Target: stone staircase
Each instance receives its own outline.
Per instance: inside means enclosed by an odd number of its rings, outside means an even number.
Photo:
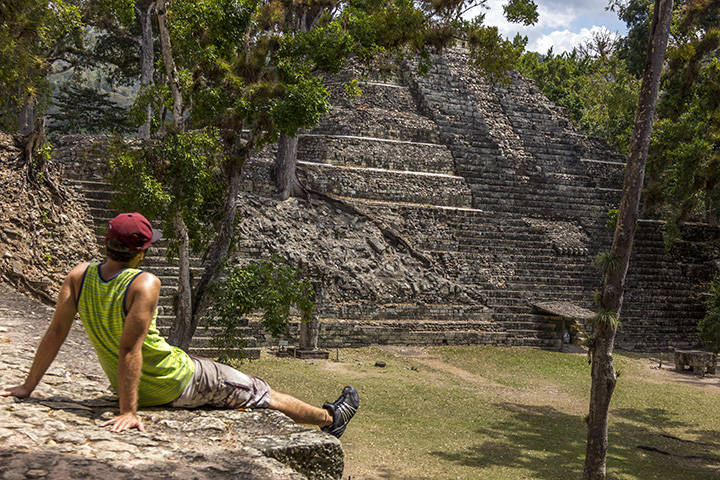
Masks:
[[[709,265],[703,265],[698,262],[679,262],[668,253],[662,242],[662,222],[642,219],[638,224],[638,230],[626,285],[626,291],[621,318],[623,325],[616,341],[618,347],[628,350],[639,349],[637,345],[652,344],[660,351],[666,351],[671,348],[682,349],[696,348],[697,322],[705,315],[705,308],[702,301],[704,294],[689,280],[685,270],[689,266],[707,271]]]
[[[468,68],[463,51],[436,58],[429,75],[417,76],[414,64],[405,65],[400,76],[364,79],[360,98],[347,97],[343,84],[355,77],[351,71],[326,80],[334,105],[317,127],[299,136],[298,175],[309,188],[337,197],[363,214],[359,218],[319,204],[277,202],[268,179],[274,151],[261,152],[245,164],[239,223],[238,261],[279,254],[297,263],[319,289],[316,299],[321,348],[378,344],[486,344],[561,349],[562,341],[557,318],[534,309],[530,303],[556,301],[593,309],[592,296],[603,280],[591,263],[597,253],[610,248],[613,232],[605,226],[610,208],[615,208],[620,198],[624,159],[597,141],[576,132],[561,110],[551,105],[531,84],[517,77],[507,86],[491,85]],[[640,221],[631,263],[617,344],[624,349],[659,350],[697,346],[696,324],[704,313],[701,288],[696,287],[686,272],[707,269],[707,261],[674,255],[664,248],[660,226],[654,221]],[[83,166],[74,177],[84,191],[97,226],[103,226],[112,215],[105,209],[109,191]],[[162,247],[147,265],[164,283],[159,324],[166,331],[171,320],[175,268],[166,264]],[[390,227],[431,263],[422,266],[407,250],[385,239],[377,226]],[[250,319],[247,336],[259,345],[278,345]],[[209,338],[200,329],[192,349],[210,355]],[[297,340],[296,322],[285,338],[293,345]],[[296,234],[306,245],[285,241]]]

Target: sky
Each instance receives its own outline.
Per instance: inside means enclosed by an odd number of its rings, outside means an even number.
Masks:
[[[501,34],[507,38],[512,39],[517,32],[528,37],[527,50],[545,54],[551,46],[555,54],[570,51],[575,47],[583,44],[596,31],[606,29],[613,33],[626,34],[627,30],[624,23],[618,19],[615,12],[605,10],[609,2],[608,0],[534,0],[538,7],[539,19],[535,25],[528,27],[518,24],[511,24],[504,19],[502,5],[507,3],[507,0],[487,0],[487,6],[491,8],[485,11],[485,24],[498,26]]]

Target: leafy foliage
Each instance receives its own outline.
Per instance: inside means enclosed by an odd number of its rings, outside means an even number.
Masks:
[[[617,12],[619,19],[625,22],[628,29],[627,35],[618,41],[618,56],[627,66],[628,71],[638,79],[642,76],[645,65],[647,48],[650,32],[654,0],[611,0],[610,9]]]
[[[617,225],[617,223],[619,211],[618,209],[612,209],[612,208],[608,210],[608,218],[606,222],[606,227],[614,231]]]
[[[141,26],[134,7],[142,9],[148,8],[149,0],[85,0],[82,2],[84,19],[91,28],[88,32],[88,44],[87,61],[78,66],[82,69],[86,69],[102,65],[105,69],[105,79],[114,85],[128,85],[134,83],[140,75],[141,68],[139,43],[142,35]]]
[[[109,94],[86,86],[69,83],[62,87],[53,104],[59,111],[52,114],[52,122],[48,129],[50,133],[96,134],[101,133],[129,133],[128,118],[127,110],[112,102]]]
[[[707,348],[715,353],[720,353],[720,283],[716,279],[711,286],[711,295],[707,302],[707,312],[704,318],[698,322],[699,338],[705,343]]]
[[[51,91],[46,77],[51,71],[52,66],[60,60],[74,61],[72,53],[82,46],[82,25],[80,9],[71,3],[60,0],[30,0],[26,1],[12,1],[0,3],[0,51],[0,131],[16,132],[18,113],[30,103],[34,103],[42,113],[49,100]]]
[[[610,251],[600,252],[594,259],[594,265],[604,273],[602,274],[612,273],[616,271],[619,267],[619,262],[616,256]]]
[[[275,337],[285,332],[291,317],[291,307],[299,309],[302,321],[310,321],[314,307],[312,300],[313,288],[307,279],[299,279],[295,268],[287,264],[285,259],[274,257],[267,261],[252,262],[242,267],[238,265],[225,267],[225,279],[213,283],[210,288],[210,293],[214,301],[214,306],[207,312],[208,326],[220,327],[220,333],[214,336],[213,342],[216,347],[225,352],[225,357],[233,357],[233,351],[244,348],[244,342],[240,327],[239,319],[245,315],[249,315],[261,310],[263,311],[262,324]]]
[[[658,105],[659,120],[653,138],[648,165],[649,181],[647,191],[648,202],[652,205],[665,205],[667,212],[666,242],[671,243],[679,234],[679,226],[688,219],[703,220],[717,220],[720,205],[720,0],[710,0],[703,2],[689,2],[677,11],[672,41],[668,48],[668,68],[663,78],[663,92]]]
[[[511,41],[502,38],[497,27],[489,26],[474,25],[468,32],[468,42],[473,64],[477,69],[491,80],[495,81],[504,82],[508,80],[508,72],[514,68],[523,52],[527,43],[527,38],[518,35]]]
[[[160,219],[171,219],[178,210],[188,228],[191,250],[200,253],[212,237],[217,222],[221,214],[221,194],[224,187],[223,177],[220,168],[224,159],[220,139],[213,129],[181,134],[173,134],[147,142],[140,148],[125,143],[122,138],[117,137],[109,153],[107,167],[112,183],[121,187],[112,202],[112,207],[122,211],[139,211],[149,218]],[[164,237],[174,239],[172,221],[162,224]],[[168,252],[171,256],[177,251],[170,247]]]
[[[521,23],[527,26],[535,23],[539,18],[536,5],[533,1],[526,2],[515,0],[510,0],[503,8],[507,20],[511,22]]]
[[[146,121],[146,117],[147,107],[149,106],[153,114],[150,120],[151,126],[151,132],[154,134],[158,133],[164,125],[164,114],[172,105],[172,99],[169,86],[163,84],[151,84],[140,89],[135,99],[128,112],[129,116],[128,123],[133,126],[138,126],[142,124]]]
[[[608,310],[600,309],[592,320],[594,324],[602,328],[611,329],[615,329],[620,328],[621,324],[618,317],[617,312]]]

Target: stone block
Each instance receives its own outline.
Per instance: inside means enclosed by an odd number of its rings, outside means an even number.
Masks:
[[[697,373],[703,374],[707,372],[709,374],[715,374],[717,366],[717,355],[711,352],[696,350],[676,350],[674,356],[676,371],[682,372],[688,370]]]

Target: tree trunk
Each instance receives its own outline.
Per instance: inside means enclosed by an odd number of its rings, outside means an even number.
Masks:
[[[239,191],[242,178],[242,167],[249,153],[254,147],[254,142],[243,143],[239,134],[235,134],[229,145],[230,158],[226,170],[228,181],[223,204],[223,216],[217,234],[210,247],[203,263],[203,274],[196,284],[192,296],[192,313],[190,326],[186,333],[190,340],[194,334],[201,314],[207,306],[206,294],[208,285],[220,269],[228,253],[233,238]]]
[[[196,330],[200,316],[207,304],[206,295],[208,285],[220,269],[228,253],[233,237],[239,190],[242,178],[241,174],[246,152],[243,152],[243,156],[230,161],[227,169],[228,183],[223,204],[223,216],[217,233],[208,251],[203,266],[203,274],[197,282],[191,296],[189,321],[184,325],[184,318],[177,313],[171,331],[183,332],[177,334],[177,343],[171,343],[183,349],[187,350]]]
[[[148,5],[143,5],[139,2],[135,4],[135,9],[139,16],[142,31],[141,44],[141,74],[140,78],[141,90],[153,83],[154,61],[154,55],[151,12],[154,6],[153,2],[148,2]],[[145,124],[141,125],[138,130],[138,137],[142,139],[150,139],[150,127],[152,112],[151,106],[147,104],[146,111],[146,120]]]
[[[299,331],[299,348],[302,350],[315,350],[318,348],[319,326],[319,318],[316,311],[315,311],[308,322],[301,321]],[[321,284],[319,283],[313,285],[313,301],[316,305],[321,296]]]
[[[645,169],[660,79],[672,15],[672,0],[656,0],[645,69],[634,130],[626,167],[622,194],[611,254],[616,261],[616,266],[606,271],[600,307],[608,312],[614,312],[619,319],[622,305],[624,286],[637,222]],[[608,414],[610,401],[616,384],[616,375],[612,356],[617,325],[613,322],[598,322],[596,326],[593,359],[587,446],[583,480],[605,479],[608,442]]]
[[[176,301],[175,319],[169,333],[168,340],[169,343],[182,349],[188,351],[194,330],[192,327],[191,289],[190,268],[189,241],[187,229],[181,214],[178,210],[174,215],[173,220],[173,225],[174,231],[178,244],[178,254],[179,270],[178,287]]]
[[[296,173],[297,154],[298,138],[282,134],[279,139],[278,144],[278,149],[274,169],[274,181],[281,200],[284,201],[291,197],[296,197],[307,198],[307,192],[300,182],[297,178]]]
[[[36,109],[37,105],[37,97],[34,95],[29,95],[24,98],[23,105],[18,114],[18,132],[23,135],[26,135],[30,133],[34,130]],[[18,90],[18,95],[24,95],[23,87],[19,85]]]
[[[161,45],[162,56],[168,82],[171,89],[173,100],[173,118],[174,124],[177,129],[182,129],[183,115],[183,104],[176,67],[173,57],[169,31],[167,20],[167,12],[165,0],[157,0],[156,7]]]
[[[274,182],[282,202],[291,197],[308,198],[308,193],[296,176],[297,150],[298,140],[297,136],[291,137],[285,134],[281,134],[278,144],[278,150],[273,170]],[[285,20],[290,31],[310,32],[321,17],[326,7],[322,5],[311,5],[299,4],[294,8],[289,9]]]

